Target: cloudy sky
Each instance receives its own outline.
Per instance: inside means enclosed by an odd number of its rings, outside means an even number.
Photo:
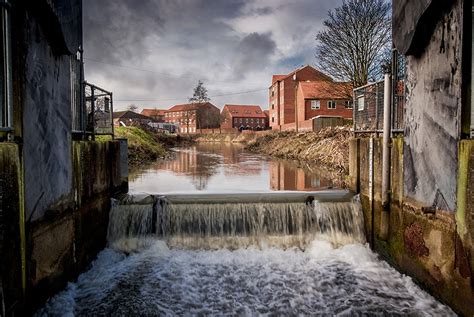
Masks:
[[[339,5],[341,0],[121,0],[84,0],[84,36],[86,80],[113,92],[115,109],[124,109],[130,104],[135,104],[140,108],[166,108],[179,103],[186,103],[198,81],[202,79],[213,103],[220,108],[226,103],[241,104],[260,104],[264,110],[268,108],[267,89],[270,84],[272,74],[285,74],[304,64],[314,65],[315,34],[321,29],[328,11]]]

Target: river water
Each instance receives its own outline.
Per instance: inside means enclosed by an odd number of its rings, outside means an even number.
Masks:
[[[178,149],[174,160],[154,163],[135,174],[129,190],[135,194],[154,193],[177,197],[181,194],[193,195],[205,193],[234,197],[231,203],[202,203],[192,201],[177,203],[171,199],[161,201],[154,196],[117,202],[111,211],[108,237],[109,247],[100,253],[91,268],[49,301],[37,315],[169,315],[240,315],[244,316],[275,315],[455,315],[451,310],[420,289],[411,279],[397,272],[369,249],[364,240],[360,206],[356,199],[344,202],[275,202],[275,191],[313,191],[332,187],[333,183],[324,171],[288,162],[265,159],[247,152],[239,145],[214,145],[206,144],[184,149]],[[259,198],[257,202],[235,202],[236,193],[260,192],[269,202]]]

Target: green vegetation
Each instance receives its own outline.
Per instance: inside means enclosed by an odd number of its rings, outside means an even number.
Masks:
[[[167,151],[163,144],[157,140],[157,138],[151,133],[137,127],[117,127],[115,130],[115,138],[124,138],[128,139],[128,151],[129,165],[134,166],[160,158],[166,157]]]

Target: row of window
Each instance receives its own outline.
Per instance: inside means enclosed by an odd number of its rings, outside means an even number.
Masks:
[[[178,117],[187,115],[191,116],[194,115],[194,112],[185,111],[182,111],[178,112],[171,112],[165,113],[165,117]]]
[[[237,122],[244,123],[243,118],[234,118],[234,123],[239,123]],[[255,121],[257,124],[260,123],[264,124],[265,123],[265,119],[257,119],[259,118],[255,119]],[[245,118],[245,123],[254,123],[254,119],[252,118],[251,117],[249,122],[249,118]]]
[[[194,127],[190,127],[189,129],[186,127],[182,127],[184,128],[180,128],[180,132],[185,133],[194,133],[196,132],[196,128]]]
[[[321,109],[320,100],[311,100],[311,109],[313,110],[317,110]],[[327,101],[327,109],[336,109],[336,101],[334,100],[329,100],[331,101]],[[352,109],[353,107],[353,101],[351,100],[349,101],[345,101],[344,103],[344,107],[347,109]]]

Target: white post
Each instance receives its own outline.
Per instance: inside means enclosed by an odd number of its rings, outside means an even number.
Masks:
[[[384,79],[384,113],[383,136],[383,147],[382,170],[382,206],[380,228],[380,238],[383,240],[387,240],[389,232],[389,225],[390,217],[389,219],[390,201],[390,172],[391,164],[390,155],[391,133],[391,107],[392,95],[391,97],[392,89],[391,74],[386,71]]]

